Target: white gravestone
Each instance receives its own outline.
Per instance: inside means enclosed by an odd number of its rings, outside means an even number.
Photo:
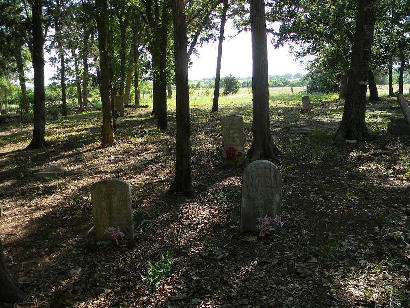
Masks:
[[[243,120],[241,116],[233,115],[223,117],[222,122],[223,150],[224,159],[225,159],[227,163],[242,164],[244,157],[244,125]]]

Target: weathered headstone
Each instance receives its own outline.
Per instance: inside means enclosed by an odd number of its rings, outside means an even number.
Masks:
[[[401,136],[405,135],[406,136],[410,135],[410,109],[407,102],[405,98],[402,94],[399,94],[397,99],[400,106],[400,108],[404,116],[404,119],[394,118],[391,119],[389,124],[388,125],[387,130],[390,134],[394,135]]]
[[[282,195],[282,178],[279,170],[274,164],[266,160],[257,160],[248,165],[244,172],[243,179],[242,199],[241,208],[241,219],[240,226],[242,232],[258,232],[258,219],[267,216],[273,218],[280,215]]]
[[[402,112],[405,118],[410,125],[410,108],[405,97],[401,94],[399,94],[397,99],[400,106]]]
[[[299,121],[301,111],[297,108],[286,108],[283,112],[284,121],[290,124],[291,123],[295,123]]]
[[[303,96],[302,99],[302,107],[301,111],[302,113],[309,112],[310,112],[312,108],[310,100],[310,97],[308,96]]]
[[[66,172],[67,171],[63,168],[59,166],[54,166],[56,167],[52,167],[44,169],[38,170],[38,171],[34,173],[34,176],[38,178],[51,179],[56,178],[65,174]]]
[[[243,120],[241,116],[233,115],[223,117],[222,122],[223,150],[224,159],[227,163],[232,164],[239,165],[243,163],[244,157],[244,125]]]
[[[124,116],[124,100],[122,95],[118,95],[114,96],[114,108],[118,113],[119,116]]]
[[[106,232],[108,227],[118,228],[129,240],[133,241],[134,237],[134,230],[132,217],[130,185],[127,183],[119,179],[107,179],[96,183],[92,186],[91,193],[91,199],[93,207],[93,216],[95,237],[97,241],[106,240],[112,240],[112,237]]]

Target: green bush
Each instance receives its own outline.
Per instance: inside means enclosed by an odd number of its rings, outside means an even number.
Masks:
[[[225,77],[222,80],[222,85],[224,88],[223,95],[234,94],[238,92],[240,87],[240,83],[239,82],[234,76],[230,75]]]
[[[145,276],[142,276],[142,280],[149,285],[151,289],[155,289],[159,284],[161,280],[169,276],[173,272],[172,265],[174,261],[172,250],[168,250],[165,255],[162,255],[160,260],[154,263],[150,261],[148,263],[148,268]]]

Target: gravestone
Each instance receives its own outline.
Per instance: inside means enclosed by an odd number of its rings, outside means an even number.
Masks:
[[[114,108],[118,113],[119,116],[124,116],[124,100],[122,95],[118,95],[114,96]]]
[[[257,160],[248,165],[244,172],[243,181],[241,211],[241,220],[240,222],[241,232],[258,232],[258,219],[266,216],[273,218],[280,215],[282,195],[282,177],[277,167],[269,161],[265,160]]]
[[[44,169],[38,170],[38,171],[34,173],[34,176],[38,178],[50,179],[57,178],[60,176],[64,175],[66,172],[67,171],[63,168],[59,166],[54,166],[56,167],[52,167]]]
[[[402,112],[405,118],[410,125],[410,108],[408,105],[406,98],[401,94],[399,94],[397,99],[400,106]]]
[[[118,228],[129,240],[133,241],[134,237],[134,230],[132,218],[131,201],[131,193],[129,184],[119,179],[107,179],[93,184],[91,191],[91,199],[93,207],[94,235],[97,241],[108,240],[112,240],[111,234],[106,233],[108,227]]]
[[[284,121],[290,124],[291,123],[295,123],[299,121],[301,111],[297,108],[288,108],[283,111],[283,115]]]
[[[404,119],[396,118],[392,118],[388,124],[387,130],[390,134],[398,136],[409,136],[410,134],[410,109],[407,102],[405,98],[402,94],[399,94],[397,99],[400,106],[400,108],[404,116]]]
[[[310,100],[310,97],[308,96],[303,96],[302,99],[302,107],[301,112],[303,113],[310,112],[312,108]]]
[[[229,164],[239,165],[243,163],[244,157],[244,125],[243,120],[241,116],[233,115],[223,117],[222,122],[223,150],[224,160]]]

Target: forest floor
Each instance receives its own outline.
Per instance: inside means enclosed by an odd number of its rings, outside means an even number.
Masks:
[[[372,140],[355,144],[334,144],[332,137],[341,118],[344,102],[334,99],[314,98],[312,112],[290,119],[285,115],[301,105],[298,101],[276,101],[271,103],[271,128],[275,142],[283,153],[278,164],[283,177],[282,228],[264,238],[240,233],[239,224],[243,167],[225,167],[222,159],[220,117],[232,113],[242,115],[245,121],[246,149],[250,147],[252,109],[249,103],[222,103],[219,114],[209,114],[210,105],[192,104],[192,159],[194,194],[192,199],[166,194],[174,175],[175,133],[175,110],[170,107],[168,131],[158,131],[148,109],[127,109],[126,116],[118,120],[115,147],[100,148],[101,117],[99,112],[88,112],[49,122],[46,129],[50,146],[40,150],[24,151],[31,138],[31,126],[11,124],[0,126],[0,203],[5,211],[0,220],[0,232],[10,273],[28,296],[18,307],[410,307],[410,140],[388,135],[385,129],[392,114],[402,117],[395,101],[385,98],[376,104],[370,104],[367,114],[368,127],[373,134]],[[87,232],[92,225],[91,185],[99,180],[112,177],[120,178],[131,184],[136,231],[136,246],[131,248],[125,244],[92,247],[88,243]],[[33,175],[37,170],[55,166],[63,167],[67,172],[56,178],[42,179]],[[149,261],[159,266],[147,274]]]

